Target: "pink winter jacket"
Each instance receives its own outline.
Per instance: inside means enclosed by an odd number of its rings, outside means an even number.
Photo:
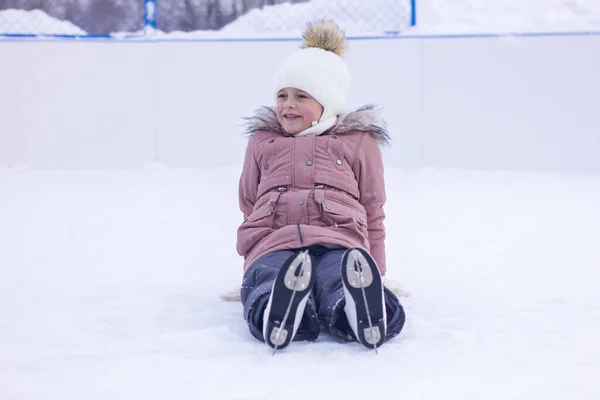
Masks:
[[[379,147],[390,142],[386,127],[376,107],[368,106],[339,117],[336,125],[321,136],[292,137],[283,132],[273,108],[263,108],[249,119],[248,130],[249,139],[239,186],[239,206],[245,217],[237,232],[237,252],[244,257],[244,272],[262,255],[276,251],[320,244],[336,247],[362,247],[372,254],[382,274],[386,272],[384,212],[383,206],[386,200],[382,155]]]

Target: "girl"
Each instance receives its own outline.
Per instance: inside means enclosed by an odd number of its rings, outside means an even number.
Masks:
[[[389,137],[385,125],[376,109],[370,105],[348,113],[346,105],[350,87],[350,76],[343,57],[346,47],[345,35],[334,22],[318,21],[308,24],[303,34],[304,40],[300,50],[286,59],[275,75],[276,108],[265,107],[249,119],[247,132],[249,139],[239,186],[239,203],[245,219],[238,229],[237,252],[244,257],[244,276],[241,291],[245,319],[252,334],[275,349],[285,347],[294,340],[315,340],[322,329],[345,341],[357,341],[367,347],[376,349],[385,341],[399,334],[406,316],[396,296],[382,285],[382,277],[386,272],[384,212],[383,207],[386,200],[382,156],[379,147],[388,143]]]

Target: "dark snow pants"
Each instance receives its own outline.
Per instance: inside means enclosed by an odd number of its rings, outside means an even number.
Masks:
[[[319,245],[307,248],[315,261],[314,272],[316,276],[316,283],[307,303],[303,317],[294,341],[307,340],[315,340],[322,330],[343,341],[357,341],[350,327],[344,311],[345,299],[341,274],[341,260],[346,249],[332,249]],[[244,317],[253,336],[264,342],[262,332],[263,314],[270,295],[272,285],[282,265],[295,251],[284,250],[264,255],[253,264],[245,274],[241,290],[241,298],[244,309]],[[392,292],[385,288],[385,298],[387,318],[387,328],[386,341],[399,334],[403,327],[405,320],[405,314],[403,308],[398,299]]]

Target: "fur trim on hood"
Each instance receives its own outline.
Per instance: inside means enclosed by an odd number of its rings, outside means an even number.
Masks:
[[[335,125],[323,134],[330,135],[343,135],[353,131],[359,131],[369,133],[375,140],[382,147],[390,144],[391,139],[388,132],[386,124],[381,115],[381,109],[373,105],[367,105],[349,113],[340,115]],[[254,116],[245,118],[247,127],[245,134],[249,137],[260,131],[275,132],[285,136],[291,136],[284,132],[277,119],[275,107],[263,107],[256,111]]]

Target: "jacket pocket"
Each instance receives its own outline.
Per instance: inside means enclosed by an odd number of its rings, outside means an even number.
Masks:
[[[274,218],[275,210],[275,205],[270,203],[271,202],[266,202],[265,204],[259,207],[252,212],[244,223],[249,224],[257,223],[262,224],[260,221],[267,219],[271,220]]]
[[[325,199],[322,206],[323,218],[329,227],[340,230],[345,234],[364,244],[368,243],[368,235],[366,215],[355,209],[340,202],[329,199]]]
[[[237,232],[237,250],[239,255],[245,255],[262,240],[274,232],[274,219],[276,211],[277,202],[281,193],[273,192],[269,196],[267,201],[256,208],[240,226]]]

